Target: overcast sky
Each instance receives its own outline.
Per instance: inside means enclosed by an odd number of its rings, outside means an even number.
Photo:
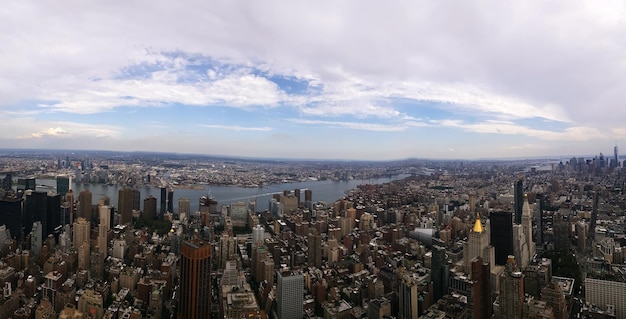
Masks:
[[[77,1],[10,1],[0,6],[0,148],[48,148],[174,152],[257,157],[384,160],[416,157],[464,159],[611,153],[616,144],[626,150],[626,14],[624,1],[509,1]]]

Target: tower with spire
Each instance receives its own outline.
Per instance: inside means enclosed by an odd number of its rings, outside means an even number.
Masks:
[[[495,259],[495,254],[494,247],[490,245],[489,240],[490,240],[489,229],[489,221],[487,221],[486,227],[483,227],[479,214],[476,214],[476,219],[472,228],[469,233],[467,241],[464,246],[464,260],[465,272],[471,275],[470,273],[471,261],[475,258],[480,256],[483,260],[491,265]]]
[[[530,259],[535,253],[535,244],[533,241],[532,215],[532,213],[526,192],[524,197],[522,212],[522,224],[523,230],[527,245],[528,245],[529,255]]]

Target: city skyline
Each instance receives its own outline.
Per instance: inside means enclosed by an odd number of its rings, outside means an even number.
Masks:
[[[5,5],[0,23],[3,30],[0,71],[0,120],[4,129],[0,148],[138,151],[262,158],[362,160],[526,158],[602,153],[611,158],[613,146],[625,145],[626,131],[621,123],[626,111],[620,104],[626,95],[622,87],[626,79],[626,43],[619,38],[626,30],[624,2],[610,1],[601,6],[583,2],[519,3],[482,2],[456,3],[404,2],[392,3],[365,2],[353,3],[319,2],[314,4],[266,2],[260,3],[234,2],[220,3],[188,1],[158,5],[150,2],[57,5],[29,1]]]

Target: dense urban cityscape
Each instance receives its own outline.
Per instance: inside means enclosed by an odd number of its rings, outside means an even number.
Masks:
[[[559,159],[468,161],[409,160],[390,162],[354,162],[304,161],[219,158],[195,155],[74,151],[4,150],[0,159],[1,198],[0,203],[0,318],[377,318],[626,318],[625,213],[623,161],[616,146],[613,154]],[[269,187],[283,189],[268,196],[263,210],[257,196],[223,204],[211,189],[226,186],[226,192]],[[324,181],[350,188],[331,201],[315,199],[318,191],[329,186]],[[109,193],[96,194],[89,190],[105,186]],[[193,198],[177,195],[187,190],[199,195]],[[292,188],[300,182],[310,183],[311,188]],[[371,182],[385,176],[386,182]]]

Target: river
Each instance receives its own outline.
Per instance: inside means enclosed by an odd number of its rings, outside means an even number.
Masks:
[[[199,197],[209,194],[217,200],[219,205],[256,199],[257,211],[268,210],[269,202],[273,194],[281,193],[285,190],[301,189],[301,201],[304,201],[304,190],[309,188],[312,192],[312,201],[331,203],[345,196],[346,191],[356,189],[359,184],[381,184],[411,176],[406,173],[389,177],[365,180],[331,181],[310,181],[278,184],[255,188],[249,188],[233,186],[208,186],[203,189],[174,188],[174,211],[178,212],[178,198],[190,198],[190,211],[197,211],[199,207]],[[75,194],[75,200],[81,191],[88,190],[92,193],[92,204],[97,204],[99,199],[104,196],[109,196],[112,205],[117,206],[118,191],[121,187],[102,184],[87,184],[72,182],[71,188]],[[157,206],[160,206],[160,188],[148,187],[139,187],[142,201],[150,194],[157,199]],[[56,186],[56,181],[52,179],[37,179],[37,191],[53,190]]]

